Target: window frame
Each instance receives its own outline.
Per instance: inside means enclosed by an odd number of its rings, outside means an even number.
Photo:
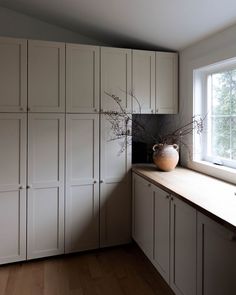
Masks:
[[[236,68],[236,58],[232,58],[227,60],[221,61],[214,64],[209,65],[199,68],[193,70],[193,115],[201,115],[202,117],[206,116],[204,124],[205,125],[204,132],[200,136],[194,132],[193,135],[193,154],[192,161],[197,162],[203,164],[207,164],[213,167],[221,168],[225,169],[229,169],[236,173],[236,160],[232,160],[221,157],[217,157],[209,156],[207,152],[208,148],[208,144],[210,135],[207,131],[209,126],[209,121],[211,121],[211,117],[207,116],[207,113],[209,109],[210,100],[208,97],[208,83],[209,76],[214,74],[231,70]],[[200,147],[202,148],[197,148],[197,146]]]

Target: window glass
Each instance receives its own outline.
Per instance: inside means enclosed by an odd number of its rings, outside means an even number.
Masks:
[[[220,165],[236,168],[236,59],[234,59],[232,63],[229,62],[212,65],[195,70],[194,74],[195,88],[195,109],[201,112],[203,118],[206,116],[205,125],[205,130],[202,136],[201,146],[200,159],[206,161]],[[195,143],[199,145],[199,141],[195,139]],[[195,151],[199,150],[195,145]]]

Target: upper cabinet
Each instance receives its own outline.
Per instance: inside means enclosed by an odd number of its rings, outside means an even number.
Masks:
[[[66,112],[71,113],[94,113],[99,112],[99,46],[93,46],[73,44],[66,44]]]
[[[0,37],[0,112],[28,112],[85,113],[96,113],[110,111],[125,111],[129,113],[160,114],[173,114],[178,112],[178,55],[175,53],[105,47],[33,40],[28,40]],[[114,99],[110,95],[115,95]]]
[[[29,40],[28,43],[28,111],[33,112],[65,112],[65,43],[38,41]]]
[[[156,52],[156,105],[155,112],[158,114],[174,114],[178,112],[178,55],[175,53],[160,52]]]
[[[157,52],[142,50],[132,50],[132,91],[133,95],[132,100],[132,113],[161,114],[174,114],[178,112],[178,56],[176,53],[162,52]]]
[[[0,38],[0,112],[27,112],[27,103],[27,40],[16,39],[6,38]]]
[[[132,105],[132,109],[133,113],[154,113],[155,107],[155,52],[151,51],[139,50],[132,50],[132,90],[133,94]]]
[[[101,50],[101,111],[120,111],[120,108],[116,102],[108,95],[106,93],[112,94],[119,97],[121,100],[121,105],[126,111],[131,112],[131,98],[129,94],[131,89],[131,49],[114,48],[106,47],[102,47]]]

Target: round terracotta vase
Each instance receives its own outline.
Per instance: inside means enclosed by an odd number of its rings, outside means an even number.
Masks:
[[[163,144],[155,144],[153,147],[153,152],[154,150],[153,156],[153,160],[155,164],[160,170],[165,171],[169,171],[173,170],[176,166],[179,160],[178,145],[176,144],[171,145]]]

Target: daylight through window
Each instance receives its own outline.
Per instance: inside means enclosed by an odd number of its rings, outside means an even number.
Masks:
[[[200,105],[202,115],[206,114],[205,127],[205,131],[201,143],[201,160],[207,161],[219,165],[236,168],[236,68],[235,61],[230,65],[221,63],[220,65],[215,65],[197,70],[195,74],[195,88],[197,92],[195,90],[195,104],[199,104],[194,108],[199,110]]]

